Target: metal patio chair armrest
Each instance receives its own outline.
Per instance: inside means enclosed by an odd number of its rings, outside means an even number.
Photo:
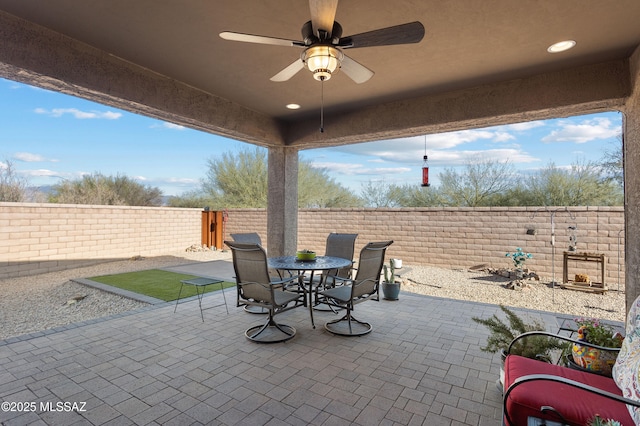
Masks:
[[[286,288],[288,284],[296,283],[297,284],[302,276],[303,275],[292,275],[289,277],[273,281],[272,280],[270,284],[275,288]]]
[[[351,283],[351,284],[355,282],[353,278],[341,277],[332,275],[328,277],[330,277],[334,280],[337,281],[342,282],[342,285],[345,285]]]

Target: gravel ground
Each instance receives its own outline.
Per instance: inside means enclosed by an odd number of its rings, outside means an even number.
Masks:
[[[111,315],[143,307],[145,304],[75,283],[70,279],[181,265],[201,261],[232,259],[229,251],[207,251],[203,252],[182,252],[164,256],[104,263],[98,265],[32,276],[0,280],[0,311],[1,315],[0,340],[77,322]],[[519,291],[505,289],[506,279],[484,272],[453,270],[423,266],[405,265],[402,291],[447,298],[490,303],[588,317],[594,317],[624,322],[625,312],[624,292],[611,291],[600,295],[551,287],[544,278],[539,282],[531,281],[529,288]],[[70,302],[76,296],[86,296],[78,302]]]
[[[625,294],[621,291],[609,291],[603,294],[597,294],[573,290],[567,290],[551,285],[551,277],[541,277],[540,281],[528,280],[526,288],[519,290],[511,290],[504,287],[511,281],[505,278],[481,271],[455,270],[421,266],[415,267],[406,275],[402,290],[427,295],[453,299],[482,302],[565,314],[577,317],[591,317],[623,322],[625,318]],[[625,284],[621,284],[622,290]]]

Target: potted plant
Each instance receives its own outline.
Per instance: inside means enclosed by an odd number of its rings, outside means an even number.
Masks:
[[[390,262],[389,266],[383,264],[384,278],[382,285],[383,295],[385,300],[398,300],[401,285],[400,281],[396,280],[395,273],[395,262],[393,258]]]
[[[622,424],[618,421],[611,419],[604,419],[600,417],[600,416],[596,414],[595,417],[590,420],[587,426],[622,426]]]
[[[520,247],[517,247],[514,253],[506,253],[505,256],[511,258],[513,262],[516,271],[516,275],[518,279],[522,279],[524,275],[524,265],[527,259],[533,258],[533,255],[529,253],[525,253]]]
[[[585,370],[611,377],[612,368],[620,350],[606,350],[579,344],[573,344],[571,352],[573,363],[576,365],[572,365],[571,360],[567,358],[569,366],[574,368],[578,366]],[[576,318],[574,320],[578,327],[578,340],[605,348],[619,349],[622,345],[623,337],[619,332],[615,332],[612,326],[604,324],[597,319],[593,318]]]
[[[315,251],[304,249],[306,250],[303,250],[297,251],[296,256],[298,260],[303,261],[312,261],[316,259],[316,255]]]
[[[514,339],[521,334],[532,331],[545,331],[545,325],[536,320],[530,323],[526,323],[512,311],[503,305],[499,305],[500,309],[503,311],[507,318],[506,322],[499,318],[495,314],[489,318],[484,318],[472,317],[472,320],[487,327],[490,332],[486,345],[480,349],[486,352],[495,353],[500,352],[502,364],[506,358],[506,352],[509,346]],[[567,343],[562,343],[556,339],[545,336],[527,336],[514,344],[511,348],[510,353],[526,357],[550,362],[551,351],[565,348]],[[504,375],[503,365],[501,365],[500,378],[498,382],[499,388],[502,390]]]

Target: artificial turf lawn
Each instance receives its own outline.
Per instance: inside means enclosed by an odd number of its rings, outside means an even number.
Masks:
[[[175,301],[178,297],[180,290],[182,280],[197,278],[197,276],[189,275],[154,269],[150,270],[140,271],[126,273],[93,277],[88,279],[94,281],[166,301]],[[191,285],[185,285],[182,289],[180,296],[181,299],[196,295],[196,287]],[[210,285],[205,287],[205,292],[209,292],[219,290],[219,285]],[[225,288],[235,286],[235,283],[225,282],[223,284]]]

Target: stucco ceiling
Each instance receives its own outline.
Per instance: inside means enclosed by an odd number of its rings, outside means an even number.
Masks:
[[[467,111],[514,95],[535,98],[536,88],[551,84],[555,93],[561,81],[576,82],[588,73],[587,84],[617,87],[609,92],[566,101],[559,98],[548,106],[531,99],[517,111],[527,120],[526,111],[539,111],[566,104],[583,104],[623,97],[628,82],[613,81],[627,78],[626,60],[640,44],[640,0],[530,0],[436,1],[340,0],[336,15],[345,36],[417,20],[423,23],[427,33],[419,44],[351,49],[347,54],[376,73],[368,82],[358,85],[341,72],[322,85],[305,69],[286,82],[274,83],[269,78],[298,58],[301,48],[260,45],[223,40],[218,34],[225,30],[300,40],[300,27],[310,18],[309,3],[301,0],[120,0],[98,1],[74,0],[0,0],[1,17],[6,23],[0,46],[0,75],[45,86],[46,81],[67,80],[66,90],[112,104],[115,98],[127,100],[118,105],[191,126],[264,145],[295,144],[305,147],[356,142],[412,132],[444,130],[484,123],[478,115]],[[142,70],[167,83],[154,85],[158,91],[179,89],[206,95],[215,106],[204,117],[179,105],[161,101],[157,94],[137,94],[140,85],[118,73],[119,81],[109,83],[109,70],[101,63],[74,57],[83,44],[91,47],[86,53],[93,59],[100,57],[94,51],[103,52],[102,61],[117,61],[142,74]],[[74,63],[67,71],[62,63],[42,65],[28,55],[43,55],[34,44],[43,45],[39,40],[53,40],[49,46],[56,61]],[[578,45],[565,53],[550,54],[546,50],[551,43],[567,39],[574,39]],[[327,132],[317,134],[322,88]],[[481,117],[502,115],[501,108],[488,109]],[[80,80],[75,74],[85,62],[87,76]],[[519,93],[520,85],[511,91],[514,82],[530,85],[527,92]],[[289,103],[301,104],[301,109],[293,111],[284,108]],[[420,107],[428,118],[412,117]],[[467,122],[458,126],[445,126],[446,122]],[[137,107],[152,104],[149,110]],[[251,120],[253,127],[242,122]],[[30,44],[29,37],[39,42]]]

